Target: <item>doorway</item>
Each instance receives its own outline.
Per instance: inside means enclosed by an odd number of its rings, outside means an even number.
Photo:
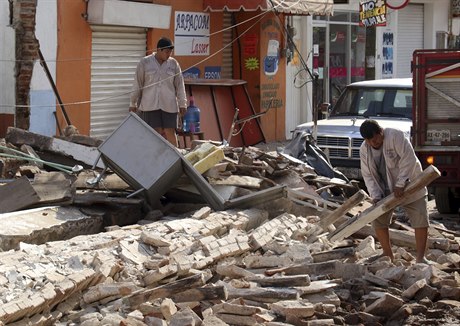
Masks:
[[[317,108],[324,102],[334,104],[337,100],[343,90],[349,83],[358,81],[365,80],[368,73],[366,70],[366,27],[359,27],[359,14],[352,12],[335,12],[333,17],[316,16],[313,20],[313,72],[318,75],[318,81],[313,87],[313,104]]]

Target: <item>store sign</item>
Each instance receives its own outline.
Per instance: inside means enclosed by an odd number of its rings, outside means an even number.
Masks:
[[[359,13],[360,15],[360,26],[368,27],[377,26],[386,26],[386,6],[384,0],[361,0],[360,3]]]
[[[195,67],[191,67],[182,72],[183,77],[187,79],[196,79],[200,78],[200,76],[201,72],[199,68]]]
[[[199,55],[204,56],[208,56],[210,53],[210,41],[209,37],[210,31],[210,15],[205,13],[175,11],[175,42],[174,55],[193,56]]]
[[[206,66],[204,72],[204,78],[207,79],[221,79],[221,67],[219,66]]]

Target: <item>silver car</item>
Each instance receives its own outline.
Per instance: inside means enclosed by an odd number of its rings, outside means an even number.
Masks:
[[[331,165],[341,171],[350,179],[362,179],[360,172],[359,149],[363,139],[360,134],[359,129],[362,122],[369,118],[377,120],[382,127],[398,128],[404,132],[409,139],[412,125],[412,78],[402,78],[400,79],[387,79],[356,82],[347,86],[335,104],[327,109],[326,118],[317,121],[316,131],[313,122],[304,123],[295,127],[294,134],[306,132],[316,135],[317,146],[321,148],[329,159]]]

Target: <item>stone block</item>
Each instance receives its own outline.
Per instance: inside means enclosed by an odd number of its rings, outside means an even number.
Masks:
[[[418,291],[424,287],[427,283],[425,279],[422,279],[417,281],[404,291],[402,294],[403,297],[409,300],[413,298]]]
[[[271,304],[271,310],[280,315],[285,317],[289,315],[299,317],[305,317],[307,318],[313,316],[315,313],[315,309],[314,305],[306,300],[286,300],[277,302]]]
[[[415,294],[414,299],[417,301],[419,301],[424,298],[427,298],[432,301],[436,301],[440,295],[440,292],[435,288],[427,284],[426,284]]]
[[[460,288],[456,287],[447,286],[443,286],[440,291],[440,295],[442,299],[460,300]]]
[[[401,298],[395,296],[387,293],[386,292],[383,296],[375,301],[364,310],[367,314],[368,313],[379,316],[391,316],[395,312],[401,307],[403,306],[404,302]]]
[[[401,279],[405,274],[406,268],[403,266],[398,266],[396,267],[391,267],[380,270],[375,273],[376,276],[395,282],[399,283]]]

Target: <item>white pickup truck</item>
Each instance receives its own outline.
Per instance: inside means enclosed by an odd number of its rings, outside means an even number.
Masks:
[[[391,127],[403,130],[409,139],[412,125],[412,78],[402,78],[400,79],[387,79],[356,82],[347,86],[335,104],[329,108],[326,119],[318,120],[315,134],[313,122],[304,123],[295,128],[294,133],[307,132],[316,135],[316,145],[324,151],[332,166],[351,179],[363,180],[360,172],[359,149],[363,140],[359,131],[360,126],[364,120],[370,118],[378,121],[382,127]]]

